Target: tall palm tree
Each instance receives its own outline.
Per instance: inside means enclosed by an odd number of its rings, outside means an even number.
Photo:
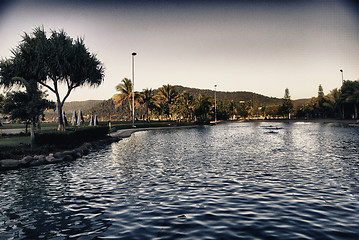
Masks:
[[[128,101],[130,112],[132,112],[132,106],[131,102],[132,96],[132,91],[133,85],[131,80],[127,78],[123,78],[125,79],[122,79],[121,83],[116,86],[116,91],[120,92],[119,94],[115,94],[112,98],[113,102],[115,103],[115,107],[117,107],[121,105],[126,101]],[[135,96],[136,98],[136,93]]]
[[[174,87],[172,85],[166,84],[168,85],[164,85],[158,89],[159,91],[158,100],[159,98],[160,103],[162,103],[163,104],[165,109],[164,110],[167,117],[168,119],[170,116],[170,107],[171,105],[175,100],[178,96],[178,94]]]
[[[154,94],[152,89],[151,89],[145,88],[147,89],[143,89],[142,93],[139,94],[139,101],[140,103],[145,105],[146,109],[147,120],[149,121],[149,110],[153,104],[154,100]]]

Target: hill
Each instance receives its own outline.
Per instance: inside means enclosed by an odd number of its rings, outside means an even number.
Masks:
[[[269,97],[259,94],[251,92],[242,91],[228,92],[221,91],[217,91],[216,94],[218,99],[224,99],[238,103],[242,101],[248,101],[253,100],[254,96],[256,96],[259,105],[263,105],[264,106],[281,104],[282,103],[282,99],[277,98]],[[214,98],[214,91],[212,90],[191,88],[175,85],[177,86],[174,86],[177,91],[180,92],[186,91],[192,95],[197,97],[200,93],[201,94],[208,97]]]
[[[66,113],[72,113],[75,109],[77,112],[80,108],[83,111],[85,111],[98,104],[104,101],[102,100],[89,100],[85,101],[79,101],[65,102],[64,106],[63,108]]]
[[[72,116],[74,109],[77,113],[80,109],[84,112],[93,107],[103,102],[103,100],[87,100],[85,101],[79,101],[65,102],[64,105],[63,109],[65,112],[67,117]],[[45,119],[49,121],[57,121],[57,111],[53,111],[52,110],[45,112]]]
[[[308,98],[304,99],[299,99],[293,101],[296,103],[299,107],[299,105],[303,105],[309,102],[311,100]]]

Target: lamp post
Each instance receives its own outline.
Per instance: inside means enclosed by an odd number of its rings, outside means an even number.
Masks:
[[[217,85],[214,85],[215,89],[215,124],[217,121],[217,110],[216,107],[217,109],[216,102],[216,89]]]
[[[342,77],[342,85],[344,83],[343,74],[343,70],[341,68],[340,70]]]
[[[134,76],[134,57],[137,55],[134,51],[132,54],[132,127],[136,127],[135,124],[135,117],[134,100],[134,88],[135,84],[134,86],[135,81]]]

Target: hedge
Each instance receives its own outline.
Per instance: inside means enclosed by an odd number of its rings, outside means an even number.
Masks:
[[[63,132],[56,131],[36,133],[36,143],[39,145],[78,145],[87,142],[92,141],[106,137],[108,133],[108,126],[100,126],[98,127],[91,127],[71,129]]]

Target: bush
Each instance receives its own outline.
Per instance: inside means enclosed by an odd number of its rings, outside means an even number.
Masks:
[[[98,139],[105,138],[108,133],[108,127],[102,126],[98,127],[75,128],[62,132],[56,131],[36,133],[36,141],[38,145],[75,145],[73,146],[79,145],[85,142],[93,141]]]

